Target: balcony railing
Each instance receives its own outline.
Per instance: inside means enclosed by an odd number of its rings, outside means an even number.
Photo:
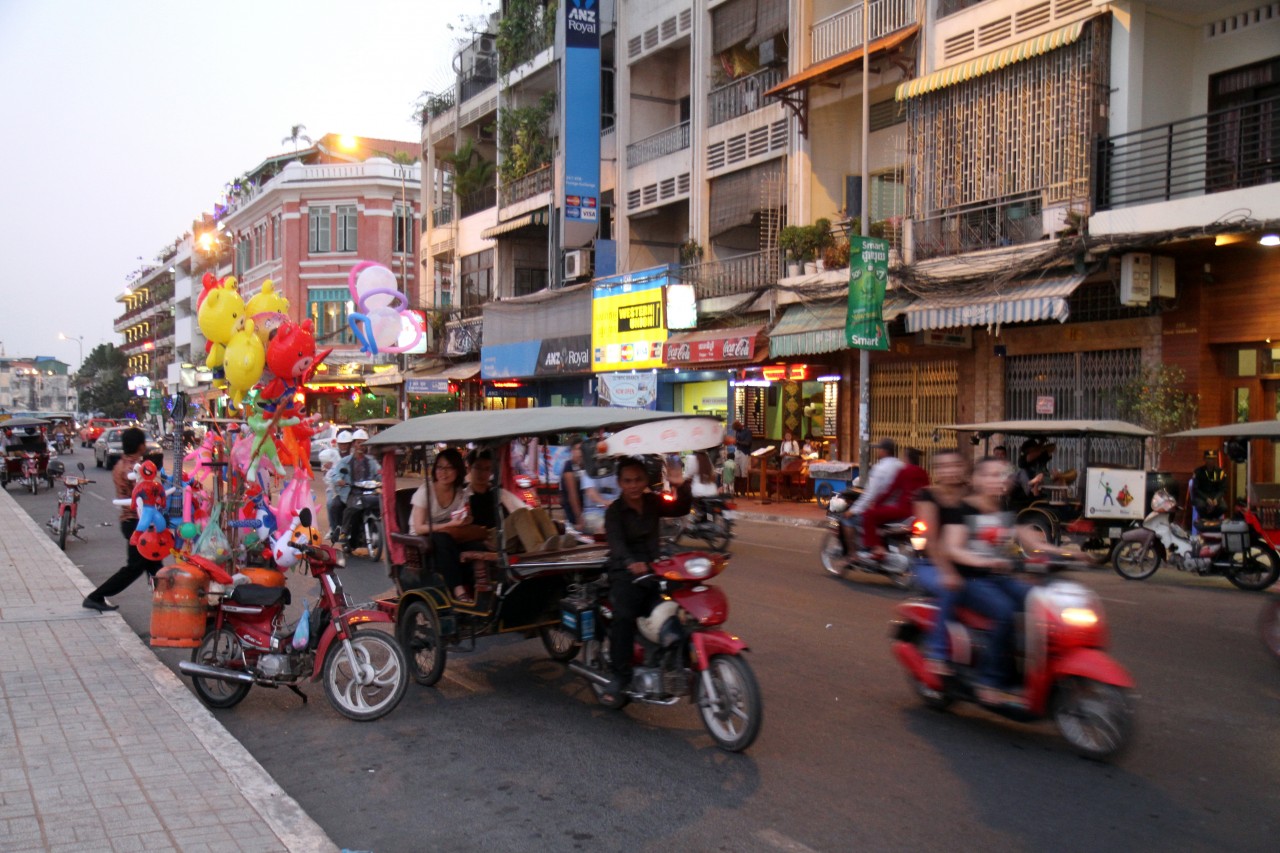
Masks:
[[[1041,196],[1037,194],[990,204],[976,205],[913,221],[912,236],[915,260],[919,261],[931,258],[1036,242],[1046,237]]]
[[[437,228],[447,225],[453,222],[454,217],[452,204],[447,204],[434,208],[431,212],[431,223],[432,227]]]
[[[818,63],[862,45],[863,37],[862,2],[857,2],[852,6],[818,21],[811,26],[811,53],[810,64]],[[916,22],[914,0],[876,0],[870,3],[870,39],[874,40],[910,25]]]
[[[486,73],[477,71],[459,80],[458,87],[458,103],[463,104],[472,98],[478,96],[497,81],[496,73]],[[494,70],[490,67],[490,72]]]
[[[1097,211],[1280,182],[1280,95],[1098,141],[1095,198]]]
[[[785,76],[785,67],[768,67],[760,70],[711,91],[708,96],[709,126],[713,126],[754,111],[765,105],[763,93],[782,81]]]
[[[488,187],[461,197],[459,201],[460,216],[464,218],[496,206],[497,200],[497,192],[496,187]]]
[[[551,191],[553,181],[552,166],[548,165],[535,170],[516,180],[505,184],[500,189],[500,203],[504,207],[535,196],[541,193]]]
[[[627,145],[627,165],[633,167],[674,152],[688,148],[690,144],[690,123],[685,121]]]
[[[779,280],[783,267],[784,255],[780,250],[757,252],[725,259],[683,266],[680,273],[682,280],[695,286],[695,292],[698,299],[745,294],[774,284]]]

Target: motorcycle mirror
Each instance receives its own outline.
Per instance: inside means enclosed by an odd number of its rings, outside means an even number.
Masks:
[[[81,474],[84,474],[85,470],[84,462],[77,462],[77,467]]]

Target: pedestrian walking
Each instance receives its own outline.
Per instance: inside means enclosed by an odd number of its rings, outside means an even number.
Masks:
[[[82,603],[85,608],[106,612],[118,609],[118,605],[108,602],[107,598],[121,593],[145,573],[153,577],[162,566],[162,562],[145,558],[134,545],[128,543],[138,525],[138,512],[131,499],[135,483],[130,478],[135,466],[143,461],[146,436],[141,429],[135,427],[124,430],[121,437],[123,454],[111,471],[117,500],[123,499],[129,502],[121,508],[119,526],[127,546],[126,564],[86,597]]]

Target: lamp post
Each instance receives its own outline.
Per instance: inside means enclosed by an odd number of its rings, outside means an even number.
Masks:
[[[79,350],[79,357],[78,370],[83,368],[84,357],[83,352],[83,336],[71,337],[61,332],[57,335],[59,339],[65,341],[71,341],[77,343]]]

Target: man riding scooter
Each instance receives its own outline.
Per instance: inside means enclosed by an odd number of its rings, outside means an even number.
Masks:
[[[905,463],[896,457],[897,447],[892,438],[882,438],[873,449],[876,459],[868,473],[867,482],[860,496],[846,512],[841,522],[843,542],[847,554],[852,554],[856,545],[866,550],[861,556],[874,559],[873,549],[879,547],[883,556],[883,548],[876,536],[874,527],[877,522],[875,518],[868,519],[868,513],[890,496],[894,485]]]

